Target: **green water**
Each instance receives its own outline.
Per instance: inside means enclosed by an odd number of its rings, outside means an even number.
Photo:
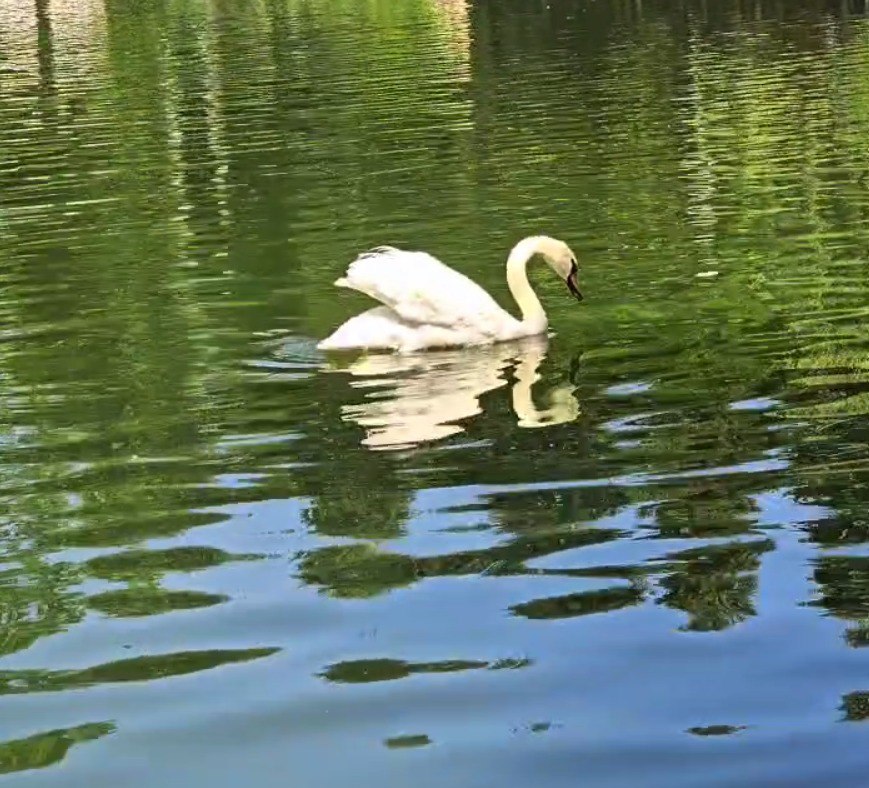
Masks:
[[[11,784],[81,786],[606,786],[863,785],[869,762],[869,31],[866,3],[391,0],[1,0],[0,26],[0,775]],[[517,238],[542,231],[566,240],[580,255],[582,305],[544,268],[531,274],[550,315],[551,338],[517,345],[405,357],[325,358],[314,344],[370,301],[331,286],[357,252],[382,243],[425,249],[476,279],[509,307],[502,262]]]

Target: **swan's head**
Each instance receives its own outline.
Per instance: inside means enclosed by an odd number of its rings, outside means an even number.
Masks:
[[[578,265],[576,256],[567,244],[559,240],[545,236],[537,236],[532,239],[534,243],[534,251],[542,256],[559,277],[564,280],[571,294],[578,300],[584,299],[578,287]]]

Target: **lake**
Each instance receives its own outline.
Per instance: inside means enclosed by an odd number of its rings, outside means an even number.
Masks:
[[[866,1],[664,0],[1,0],[0,30],[0,774],[11,786],[179,786],[608,786],[863,785],[869,763],[869,8]],[[541,265],[530,273],[550,316],[550,336],[490,347],[404,355],[322,354],[315,344],[371,300],[331,285],[360,250],[383,244],[426,250],[475,279],[510,309],[503,262],[516,240],[540,232],[566,240],[580,257],[581,304]]]

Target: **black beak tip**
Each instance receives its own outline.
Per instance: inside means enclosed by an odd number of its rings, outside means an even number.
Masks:
[[[570,270],[566,278],[566,283],[571,294],[575,297],[577,301],[582,301],[583,297],[582,294],[578,288],[576,280],[577,280],[578,270],[577,265],[575,260],[572,260]]]

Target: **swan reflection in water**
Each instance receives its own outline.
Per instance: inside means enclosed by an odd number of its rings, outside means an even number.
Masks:
[[[546,354],[547,339],[539,336],[490,346],[457,350],[431,351],[408,355],[378,354],[363,356],[344,368],[325,368],[330,371],[352,375],[350,386],[367,391],[364,402],[341,406],[342,420],[360,425],[367,432],[362,444],[374,449],[401,449],[446,438],[464,431],[461,421],[481,413],[480,398],[485,393],[509,385],[512,372],[512,407],[520,428],[539,428],[573,421],[580,413],[579,404],[573,394],[574,385],[563,384],[553,387],[541,399],[548,400],[547,407],[538,408],[532,395],[532,386],[541,379],[537,371]]]

